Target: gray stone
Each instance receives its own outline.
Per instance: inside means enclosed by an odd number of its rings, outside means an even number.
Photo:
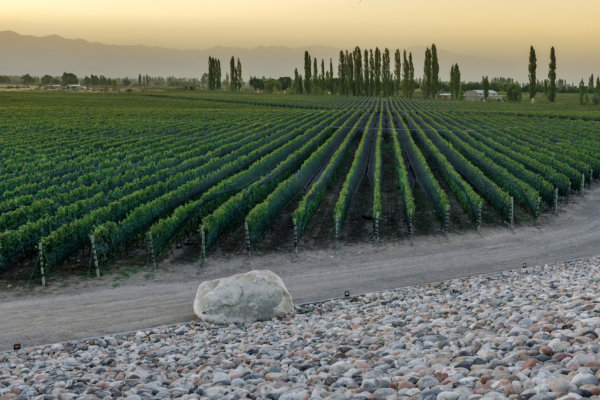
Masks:
[[[589,373],[578,373],[572,378],[571,383],[578,387],[588,384],[586,385],[591,385],[595,386],[599,384],[599,380],[593,375]]]
[[[203,282],[199,285],[194,303],[194,312],[203,321],[220,324],[241,323],[250,323],[258,321],[263,321],[293,313],[293,304],[292,299],[282,280],[273,272],[266,270],[257,270],[234,276]]]
[[[432,376],[428,375],[426,375],[418,380],[417,382],[417,386],[422,390],[428,388],[430,388],[439,384],[439,381]]]

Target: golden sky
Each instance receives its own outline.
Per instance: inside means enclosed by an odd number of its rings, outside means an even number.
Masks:
[[[448,51],[504,55],[531,45],[546,49],[551,46],[578,53],[597,40],[597,21],[600,16],[600,0],[316,0],[41,0],[1,0],[0,30],[12,30],[22,34],[41,36],[53,34],[112,44],[140,44],[183,49],[202,49],[219,46],[253,47],[275,45],[293,46],[326,45],[346,48],[356,45],[363,47],[385,46],[397,48],[434,43]]]

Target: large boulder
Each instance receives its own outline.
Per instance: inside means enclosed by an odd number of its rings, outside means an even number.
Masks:
[[[268,320],[274,317],[280,317],[293,312],[293,304],[291,296],[280,277],[268,270],[256,270],[246,273],[204,282],[199,285],[194,303],[194,311],[197,316],[204,321],[218,324],[245,323]]]

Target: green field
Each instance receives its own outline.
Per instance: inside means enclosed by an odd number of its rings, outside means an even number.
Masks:
[[[543,212],[551,212],[557,203],[600,175],[600,117],[593,107],[582,107],[570,98],[551,104],[472,103],[460,101],[430,101],[383,98],[196,93],[11,93],[0,94],[0,272],[36,261],[40,242],[44,264],[52,270],[61,267],[74,255],[90,253],[90,235],[94,236],[96,251],[102,263],[130,248],[149,248],[157,258],[185,239],[195,235],[208,253],[225,240],[240,242],[252,248],[260,246],[268,232],[275,230],[280,241],[300,246],[307,232],[326,231],[325,240],[351,240],[362,215],[375,241],[388,235],[401,239],[417,234],[455,229],[477,229],[483,224],[509,224],[513,221],[534,221]]]

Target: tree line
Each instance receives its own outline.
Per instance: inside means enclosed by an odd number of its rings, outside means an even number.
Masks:
[[[304,54],[304,75],[300,74],[296,67],[291,88],[293,93],[300,94],[321,94],[326,93],[353,96],[387,96],[403,94],[411,99],[417,86],[415,80],[412,53],[407,56],[406,50],[401,54],[399,48],[394,51],[393,69],[390,50],[386,47],[383,51],[378,48],[361,50],[358,45],[352,50],[340,50],[338,58],[337,78],[334,76],[333,61],[329,59],[329,68],[325,69],[325,60],[321,59],[319,64],[317,57],[313,58],[307,50]]]

